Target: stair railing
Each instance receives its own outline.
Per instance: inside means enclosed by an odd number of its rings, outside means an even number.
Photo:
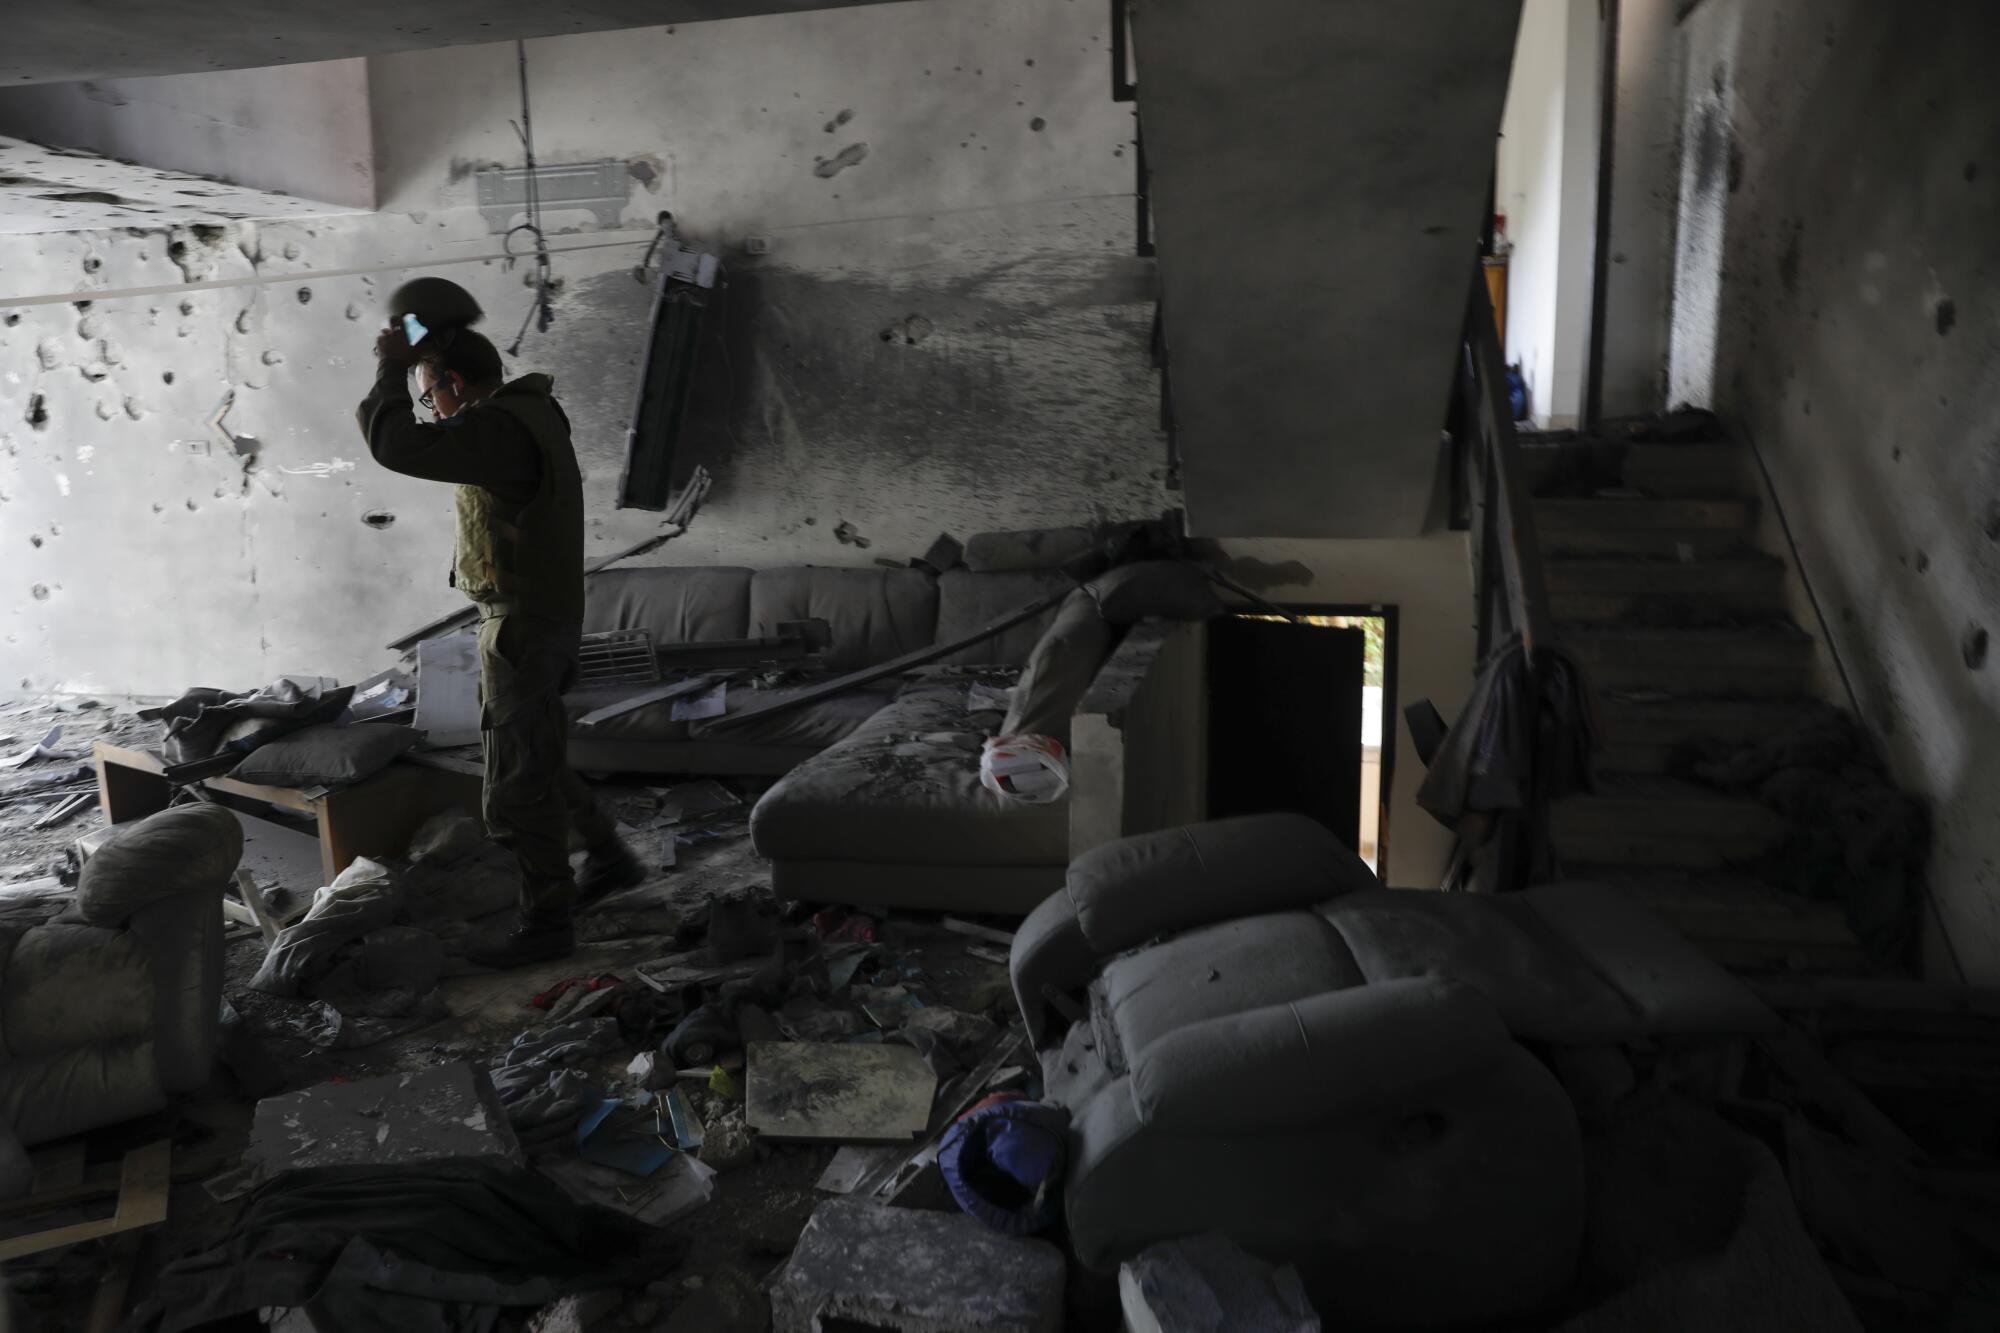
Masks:
[[[1485,280],[1476,270],[1461,342],[1452,422],[1455,508],[1470,537],[1478,653],[1482,667],[1517,638],[1530,674],[1528,694],[1537,709],[1529,754],[1517,758],[1526,767],[1524,803],[1519,810],[1499,815],[1468,813],[1457,826],[1458,841],[1444,888],[1507,892],[1554,878],[1547,775],[1536,770],[1554,722],[1540,712],[1544,695],[1540,679],[1558,648],[1531,495],[1513,419],[1504,357]],[[1460,718],[1461,725],[1477,725],[1476,720]]]

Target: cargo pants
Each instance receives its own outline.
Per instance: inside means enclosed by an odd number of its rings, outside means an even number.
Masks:
[[[600,846],[615,838],[615,825],[598,807],[588,786],[569,768],[566,757],[567,725],[561,696],[577,670],[580,628],[513,611],[494,613],[483,614],[478,632],[484,761],[483,814],[490,836],[516,856],[522,872],[521,913],[525,923],[540,925],[568,920],[576,890],[568,856],[572,830],[586,849]]]

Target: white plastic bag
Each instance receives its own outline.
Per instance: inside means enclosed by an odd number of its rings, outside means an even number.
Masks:
[[[1050,803],[1062,798],[1069,785],[1069,773],[1065,748],[1057,739],[1046,735],[1024,734],[989,738],[985,741],[981,761],[981,783],[986,789],[1008,798],[1033,803]]]

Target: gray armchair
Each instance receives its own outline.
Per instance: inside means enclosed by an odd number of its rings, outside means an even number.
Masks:
[[[242,854],[242,830],[232,813],[218,805],[200,804],[169,809],[118,830],[85,864],[72,902],[58,915],[37,924],[0,924],[0,1130],[29,1146],[152,1112],[207,1080],[213,1061],[221,993],[223,892]]]
[[[1571,1283],[1585,1223],[1585,1177],[1578,1117],[1567,1092],[1538,1054],[1549,1047],[1756,1030],[1772,1020],[1751,995],[1669,930],[1600,889],[1552,887],[1502,898],[1387,889],[1323,827],[1296,815],[1260,815],[1111,842],[1073,862],[1065,889],[1041,904],[1017,934],[1010,963],[1016,994],[1041,1057],[1048,1098],[1072,1113],[1066,1207],[1071,1239],[1085,1264],[1107,1269],[1159,1240],[1217,1230],[1270,1261],[1296,1264],[1329,1328],[1433,1328],[1526,1315],[1560,1297]]]

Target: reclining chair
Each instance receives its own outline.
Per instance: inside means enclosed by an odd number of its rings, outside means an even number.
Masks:
[[[1066,1214],[1071,1241],[1087,1266],[1107,1269],[1159,1240],[1217,1230],[1270,1261],[1296,1264],[1329,1328],[1434,1328],[1497,1321],[1543,1309],[1571,1286],[1585,1224],[1585,1177],[1577,1114],[1564,1086],[1529,1046],[1603,1046],[1635,1038],[1745,1033],[1774,1022],[1754,996],[1671,931],[1602,889],[1557,885],[1503,897],[1388,890],[1329,831],[1300,815],[1259,815],[1128,838],[1085,854],[1015,936],[1012,983],[1042,1064],[1048,1099],[1071,1112]]]
[[[160,1110],[175,1096],[203,1086],[213,1066],[222,992],[223,895],[243,851],[242,826],[220,805],[175,807],[119,829],[84,865],[76,892],[44,895],[0,919],[0,1198],[27,1187],[25,1148]]]

